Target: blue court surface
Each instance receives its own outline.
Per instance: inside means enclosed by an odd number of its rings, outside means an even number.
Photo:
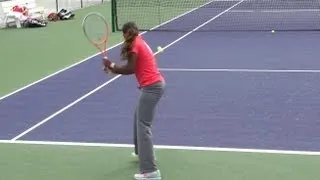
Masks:
[[[153,130],[155,145],[199,147],[218,147],[240,149],[250,149],[315,152],[320,155],[320,65],[319,61],[320,33],[316,31],[292,31],[288,32],[278,31],[236,31],[232,32],[218,31],[202,31],[218,21],[218,17],[197,22],[190,31],[153,31],[142,34],[153,50],[158,46],[165,48],[164,52],[156,53],[157,61],[166,80],[166,93],[159,106]],[[139,93],[134,76],[107,75],[102,72],[100,55],[95,55],[82,62],[1,99],[0,104],[0,138],[5,142],[25,142],[29,141],[41,143],[68,142],[79,142],[113,144],[132,144],[133,113]],[[108,49],[110,59],[119,59],[119,45]],[[175,20],[162,26],[174,25]],[[183,21],[184,15],[177,20]]]

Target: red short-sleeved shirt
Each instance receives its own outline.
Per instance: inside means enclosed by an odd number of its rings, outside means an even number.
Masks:
[[[135,74],[136,77],[140,87],[144,87],[155,83],[164,80],[157,66],[156,60],[154,56],[154,54],[151,49],[141,36],[137,36],[133,43],[132,50],[132,52],[136,53],[137,57],[136,61]]]

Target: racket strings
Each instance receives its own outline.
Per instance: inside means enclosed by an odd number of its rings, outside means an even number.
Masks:
[[[100,44],[104,43],[107,39],[108,35],[108,29],[107,24],[104,19],[100,16],[95,14],[91,14],[85,18],[83,25],[84,25],[84,31],[86,35],[89,40],[90,41],[95,44]]]

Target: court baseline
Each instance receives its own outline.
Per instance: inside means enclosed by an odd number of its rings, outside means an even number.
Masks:
[[[294,151],[286,150],[256,149],[234,148],[211,147],[207,147],[185,146],[179,146],[159,145],[155,145],[156,150],[157,149],[174,150],[180,150],[201,151],[208,151],[229,152],[233,152],[252,153],[273,154],[299,155],[318,156],[320,155],[320,152],[314,151]],[[90,147],[123,148],[130,148],[134,147],[133,144],[123,144],[101,143],[97,143],[75,142],[63,142],[53,141],[55,142],[49,141],[32,141],[18,140],[14,141],[6,140],[0,140],[0,143],[9,144],[16,144],[37,145],[42,145],[63,146],[73,146],[86,147]]]

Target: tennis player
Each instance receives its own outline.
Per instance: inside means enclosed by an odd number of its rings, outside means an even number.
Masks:
[[[134,115],[134,136],[135,154],[139,157],[140,169],[140,173],[134,175],[135,180],[161,180],[161,174],[157,167],[154,154],[151,129],[155,114],[155,110],[158,103],[164,93],[165,83],[164,79],[158,69],[155,57],[151,49],[141,36],[140,37],[137,25],[133,22],[129,22],[124,24],[122,30],[123,31],[124,43],[121,50],[121,60],[127,60],[126,65],[121,66],[116,64],[108,59],[104,59],[105,70],[110,71],[116,74],[128,75],[135,74],[141,92],[137,106]]]

